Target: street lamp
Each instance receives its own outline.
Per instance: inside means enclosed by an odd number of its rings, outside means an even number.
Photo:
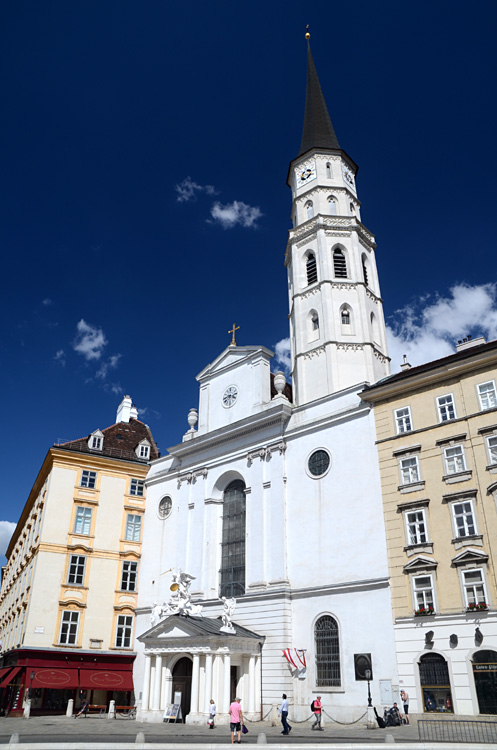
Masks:
[[[371,708],[372,706],[372,701],[370,689],[370,682],[372,675],[372,673],[370,669],[366,669],[364,673],[367,681],[368,687],[368,707]]]
[[[30,685],[28,697],[30,700],[32,696],[32,683],[35,676],[35,673],[33,669],[30,674]]]

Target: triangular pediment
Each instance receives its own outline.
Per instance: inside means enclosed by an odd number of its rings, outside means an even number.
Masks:
[[[419,555],[411,561],[405,565],[403,569],[405,573],[409,573],[418,571],[423,570],[433,569],[437,567],[438,563],[434,559]]]
[[[200,382],[205,379],[226,370],[241,365],[244,361],[248,361],[258,355],[270,360],[275,354],[265,347],[261,346],[232,346],[230,345],[211,363],[204,368],[195,378]]]
[[[168,641],[170,646],[175,640],[180,641],[192,639],[197,644],[203,641],[207,643],[219,638],[226,639],[236,638],[255,639],[262,642],[266,639],[236,623],[233,623],[233,632],[231,633],[222,630],[222,621],[220,617],[216,618],[183,616],[176,614],[168,617],[153,626],[147,631],[138,636],[138,639],[146,645],[151,642],[157,644]]]
[[[485,564],[488,560],[488,555],[481,551],[473,548],[468,548],[461,552],[452,559],[452,565],[457,566],[463,565],[468,563],[475,564]]]

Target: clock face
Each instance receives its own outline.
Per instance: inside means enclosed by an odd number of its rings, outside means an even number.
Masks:
[[[297,175],[297,186],[300,187],[316,178],[316,167],[314,162],[305,168],[297,170],[296,177]]]
[[[354,179],[353,175],[351,171],[345,167],[343,167],[343,171],[342,169],[344,179],[346,183],[350,185],[352,187],[354,187]]]
[[[238,390],[236,386],[232,385],[227,388],[224,393],[222,399],[224,407],[229,408],[236,402],[238,395]]]

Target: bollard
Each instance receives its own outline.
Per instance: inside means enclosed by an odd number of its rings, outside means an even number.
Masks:
[[[26,699],[24,708],[23,717],[26,719],[30,718],[31,699],[27,698],[29,699]]]
[[[388,743],[395,743],[395,740],[393,735],[391,734],[386,734],[385,737],[385,742]]]
[[[257,737],[257,744],[267,744],[267,740],[266,733],[262,732],[260,732]]]
[[[145,737],[144,732],[140,732],[136,735],[135,744],[145,744]]]
[[[15,734],[12,734],[9,741],[9,745],[19,744],[19,734],[17,733],[13,733]]]
[[[66,717],[72,717],[73,713],[73,709],[74,701],[73,699],[69,699],[66,711]]]
[[[109,705],[109,709],[108,713],[107,718],[115,718],[115,700],[111,700]]]

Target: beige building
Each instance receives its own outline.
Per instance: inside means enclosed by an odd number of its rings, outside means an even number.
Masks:
[[[388,551],[400,687],[408,692],[412,712],[435,711],[470,715],[497,713],[497,416],[497,340],[486,344],[483,338],[459,342],[456,354],[414,368],[405,363],[401,372],[365,389],[361,397],[374,405]]]
[[[0,670],[0,706],[5,713],[21,713],[28,689],[32,692],[31,710],[45,713],[65,711],[69,698],[75,699],[84,693],[91,703],[107,704],[113,697],[119,705],[128,705],[131,700],[134,634],[134,615],[137,598],[143,522],[145,507],[145,479],[149,470],[148,461],[160,456],[149,428],[140,421],[129,397],[125,397],[119,407],[115,424],[103,430],[97,429],[84,438],[50,448],[29,496],[7,551],[7,564],[3,570],[0,604],[1,665]]]

